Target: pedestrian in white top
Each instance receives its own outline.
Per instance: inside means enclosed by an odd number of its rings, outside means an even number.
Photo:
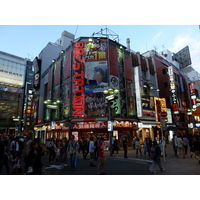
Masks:
[[[177,153],[177,158],[179,158],[179,155],[182,150],[183,153],[183,158],[185,158],[185,150],[183,145],[183,141],[180,135],[179,135],[177,139],[178,152]]]
[[[91,137],[90,138],[89,146],[90,160],[90,166],[92,167],[96,166],[93,164],[94,160],[94,152],[95,148],[93,139],[95,138]]]
[[[141,146],[141,145],[138,137],[137,139],[136,137],[135,142],[136,156],[137,158],[138,156],[138,150],[140,153],[142,157]]]

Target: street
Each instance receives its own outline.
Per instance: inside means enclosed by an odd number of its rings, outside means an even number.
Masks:
[[[123,158],[123,150],[121,149],[118,154],[114,153],[111,157],[109,151],[104,152],[106,158],[104,170],[106,173],[106,175],[151,175],[149,171],[149,167],[152,161],[148,159],[143,156],[138,156],[136,159],[135,151],[130,147],[128,150],[128,158]],[[190,159],[190,152],[185,158],[179,157],[181,158],[175,158],[171,143],[167,145],[167,156],[164,162],[162,157],[162,164],[166,171],[164,172],[160,172],[157,166],[157,175],[200,175],[200,165],[194,157]],[[48,155],[42,156],[42,161],[45,167],[45,174],[48,175],[97,175],[97,161],[94,161],[95,167],[89,166],[89,153],[86,160],[84,160],[81,153],[78,155],[79,159],[78,164],[73,172],[70,168],[69,155],[68,158],[68,166],[62,168],[60,163],[55,161],[53,164],[49,165],[48,160]],[[6,173],[5,167],[3,167],[2,175],[5,175]],[[24,166],[23,157],[21,163],[23,168]],[[24,174],[22,172],[20,175]],[[10,168],[11,170],[11,165]]]

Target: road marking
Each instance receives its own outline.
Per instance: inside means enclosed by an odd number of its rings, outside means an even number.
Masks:
[[[135,158],[127,158],[125,159],[129,160],[139,161],[152,163],[152,160],[147,160]],[[122,157],[115,157],[118,158],[126,160],[124,159],[126,158]]]
[[[49,167],[45,167],[45,169],[50,169],[54,168],[58,169],[62,169],[62,165],[50,165]]]

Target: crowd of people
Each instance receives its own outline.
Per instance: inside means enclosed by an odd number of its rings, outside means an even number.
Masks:
[[[78,141],[74,140],[76,136],[72,135],[68,141],[66,137],[59,141],[54,138],[47,140],[46,145],[47,146],[41,145],[41,139],[39,138],[32,139],[28,136],[19,136],[15,137],[11,136],[0,136],[0,174],[2,173],[2,169],[5,165],[7,175],[16,175],[20,174],[29,175],[41,175],[45,174],[45,166],[43,165],[42,158],[45,154],[48,154],[48,158],[49,164],[56,162],[61,164],[63,168],[69,165],[67,163],[67,158],[69,154],[70,164],[71,170],[74,171],[75,166],[77,163],[77,153],[82,153],[84,159],[86,159],[88,154],[90,161],[89,166],[94,167],[94,160],[98,161],[98,174],[105,174],[104,169],[104,151],[105,147],[104,142],[104,138],[98,137],[94,142],[94,137],[90,137],[89,141],[83,137]],[[25,167],[22,167],[22,162],[24,163],[23,166]]]
[[[4,166],[7,174],[18,175],[16,174],[35,175],[40,175],[45,174],[45,168],[41,158],[46,154],[48,154],[49,165],[55,162],[59,162],[64,169],[69,163],[72,171],[73,171],[78,161],[77,154],[82,154],[83,160],[89,158],[88,166],[95,167],[95,161],[97,161],[97,174],[105,174],[104,169],[104,162],[105,158],[104,153],[106,146],[104,142],[104,138],[100,137],[94,138],[95,137],[85,138],[83,137],[77,141],[74,135],[71,135],[69,141],[66,137],[59,141],[54,138],[47,140],[46,146],[42,145],[40,137],[33,139],[28,136],[20,136],[14,137],[4,136],[0,136],[0,175]],[[149,137],[145,138],[143,142],[137,137],[133,137],[132,143],[134,151],[133,151],[136,157],[140,155],[152,160],[152,164],[149,169],[152,174],[156,173],[156,166],[157,164],[161,171],[166,171],[162,166],[160,157],[167,156],[165,138],[164,136],[162,141],[157,139],[153,140]],[[184,159],[189,152],[191,158],[194,156],[200,164],[200,135],[197,133],[190,135],[188,138],[184,135],[178,134],[174,134],[172,141],[171,140],[174,151],[174,155],[179,159],[181,155]],[[113,154],[119,152],[120,146],[116,136],[113,136],[110,147]],[[124,158],[128,158],[128,144],[127,137],[125,136],[122,143]],[[22,162],[24,163],[22,168]]]

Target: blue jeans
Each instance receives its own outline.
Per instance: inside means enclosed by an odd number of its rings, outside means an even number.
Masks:
[[[156,171],[156,166],[157,164],[160,169],[160,171],[163,171],[163,168],[161,164],[161,160],[159,156],[156,160],[153,160],[152,164],[149,168],[149,170],[151,173]]]

